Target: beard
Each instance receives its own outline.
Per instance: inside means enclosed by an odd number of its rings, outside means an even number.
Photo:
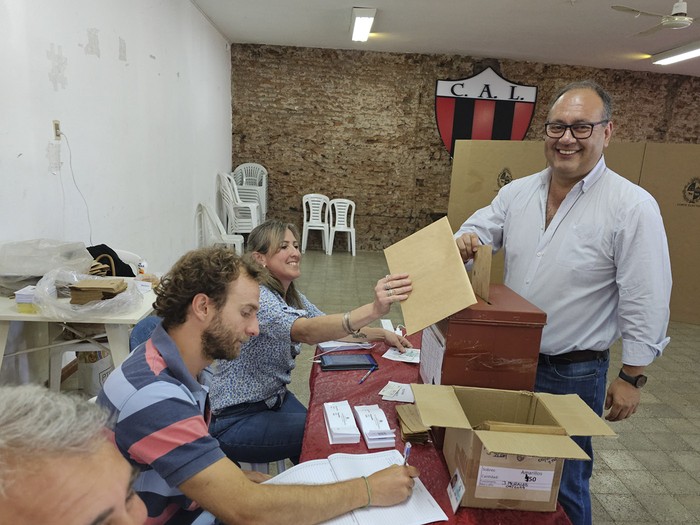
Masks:
[[[203,353],[206,358],[213,360],[219,359],[224,360],[232,360],[236,358],[240,355],[241,343],[245,342],[238,339],[232,330],[225,326],[221,320],[221,318],[218,314],[212,321],[211,325],[203,332],[201,338]]]

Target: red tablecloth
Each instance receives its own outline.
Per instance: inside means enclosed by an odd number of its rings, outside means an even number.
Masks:
[[[331,453],[366,453],[375,451],[368,450],[363,439],[357,444],[329,445],[323,414],[324,402],[347,400],[351,406],[378,404],[386,414],[391,428],[397,428],[397,450],[403,451],[396,411],[396,402],[383,401],[378,392],[391,380],[402,383],[415,383],[420,382],[418,365],[395,362],[380,357],[388,348],[383,344],[377,344],[371,352],[380,366],[361,384],[357,384],[366,370],[322,372],[319,364],[314,364],[310,376],[310,397],[301,457],[301,461],[328,457]],[[449,518],[448,524],[473,525],[519,525],[523,523],[538,525],[572,525],[560,505],[556,511],[548,513],[505,510],[481,509],[462,507],[453,515],[446,489],[449,482],[448,470],[442,453],[430,443],[423,445],[414,445],[409,462],[420,470],[420,478]],[[420,335],[409,337],[414,346],[419,346]]]

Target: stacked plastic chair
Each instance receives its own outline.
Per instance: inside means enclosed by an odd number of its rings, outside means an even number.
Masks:
[[[236,254],[243,254],[244,236],[227,234],[219,218],[211,207],[203,203],[199,203],[196,210],[195,219],[196,231],[198,247],[212,246],[221,244],[234,247]]]
[[[264,222],[267,213],[268,193],[268,173],[265,167],[256,163],[243,163],[236,168],[231,175],[238,188],[238,194],[243,202],[249,202],[259,204],[261,211],[261,217]]]
[[[243,202],[237,193],[234,181],[231,175],[224,173],[217,173],[217,210],[226,230],[227,234],[243,234],[248,233],[262,222],[262,213],[258,204],[249,202]]]

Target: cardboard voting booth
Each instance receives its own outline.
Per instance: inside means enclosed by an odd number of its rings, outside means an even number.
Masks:
[[[564,459],[590,460],[587,454],[572,440],[570,436],[616,436],[610,427],[575,394],[563,395],[467,387],[412,384],[416,406],[423,425],[445,429],[443,452],[451,477],[460,479],[465,489],[459,505],[469,507],[539,511],[555,511]]]

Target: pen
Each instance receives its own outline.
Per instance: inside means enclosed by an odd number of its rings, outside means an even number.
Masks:
[[[408,465],[408,460],[410,455],[411,449],[412,446],[410,442],[406,442],[403,455],[404,459],[404,466]]]
[[[372,366],[366,373],[359,381],[358,384],[362,384],[376,368],[375,366]]]

